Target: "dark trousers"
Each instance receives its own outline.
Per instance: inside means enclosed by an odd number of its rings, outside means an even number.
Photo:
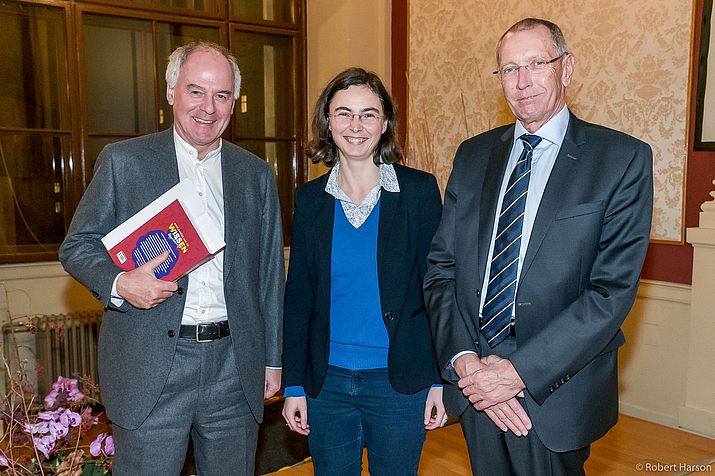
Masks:
[[[519,437],[510,432],[503,432],[482,412],[469,407],[461,417],[462,428],[468,446],[473,475],[483,476],[572,476],[585,475],[583,467],[590,453],[590,446],[573,451],[562,453],[553,452],[544,446],[533,428],[526,437]]]
[[[212,342],[199,343],[188,339],[179,339],[173,363],[162,394],[154,409],[138,429],[130,430],[114,425],[113,430],[116,452],[113,463],[114,476],[131,475],[179,475],[183,467],[190,435],[193,443],[197,472],[202,476],[246,475],[253,476],[254,472],[258,427],[244,395],[235,362],[232,342],[229,336]]]
[[[388,380],[387,369],[374,369],[353,371],[330,366],[322,390],[316,398],[308,398],[309,446],[316,475],[349,476],[361,474],[363,448],[367,446],[370,475],[416,476],[425,436],[424,409],[429,388],[413,394],[402,394],[394,390]]]
[[[584,465],[590,453],[590,446],[573,451],[558,453],[549,450],[538,437],[537,430],[532,428],[525,437],[519,437],[510,432],[502,432],[488,417],[484,412],[475,410],[471,405],[461,417],[460,422],[467,442],[473,475],[488,476],[574,476],[585,475]],[[506,359],[516,348],[516,338],[509,337],[488,352]],[[480,349],[490,349],[482,336],[480,336]]]

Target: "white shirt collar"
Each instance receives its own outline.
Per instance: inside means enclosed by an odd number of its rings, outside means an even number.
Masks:
[[[198,162],[198,151],[181,137],[174,126],[173,131],[175,146],[177,150],[177,156],[191,157],[193,161]],[[217,148],[209,151],[204,159],[204,161],[212,160],[217,157],[220,157],[222,146],[222,139],[219,138],[219,143]]]
[[[565,105],[561,111],[554,116],[545,124],[532,134],[537,135],[546,140],[560,147],[563,141],[568,125],[570,115],[567,107]],[[520,136],[524,134],[530,134],[518,120],[515,126],[513,143],[517,141]]]
[[[396,193],[400,191],[399,184],[393,164],[380,164],[379,169],[380,175],[378,184],[375,189],[368,194],[363,202],[364,204],[368,198],[372,198],[376,202],[379,195],[372,197],[374,191],[382,188],[389,192]],[[348,196],[339,188],[338,180],[340,165],[339,159],[331,170],[326,184],[325,191],[336,198],[342,201],[347,201],[352,203]]]
[[[400,191],[396,173],[393,165],[389,164],[380,164],[379,167],[380,176],[378,184],[369,192],[360,204],[356,204],[340,189],[338,181],[340,162],[338,161],[332,169],[329,176],[326,184],[325,191],[339,201],[341,205],[346,217],[354,228],[359,228],[367,219],[377,204],[383,189],[386,191],[396,193]]]

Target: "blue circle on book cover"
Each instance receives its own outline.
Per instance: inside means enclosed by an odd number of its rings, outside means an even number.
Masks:
[[[135,268],[140,266],[168,250],[169,256],[165,261],[155,268],[154,273],[157,279],[167,276],[172,270],[178,261],[178,245],[169,237],[167,233],[161,230],[153,230],[139,238],[132,253],[132,258]]]

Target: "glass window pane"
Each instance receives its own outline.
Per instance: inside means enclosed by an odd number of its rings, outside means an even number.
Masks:
[[[98,3],[110,5],[119,5],[134,8],[133,4],[144,5],[163,6],[165,7],[187,9],[196,12],[208,13],[217,17],[225,17],[226,13],[225,0],[89,0],[94,3]],[[136,16],[145,16],[141,11],[134,10]],[[190,15],[194,12],[182,12]],[[162,8],[163,12],[169,11],[165,8]]]
[[[292,37],[234,31],[232,39],[232,52],[237,57],[242,77],[241,90],[237,100],[233,123],[234,137],[254,138],[294,137],[293,110],[294,103],[293,80]]]
[[[30,128],[70,129],[66,40],[64,9],[14,2],[0,2],[0,45],[0,82],[3,86],[3,93],[0,97],[0,110],[5,111],[0,116],[0,126]]]
[[[220,32],[218,28],[179,24],[158,23],[157,26],[157,52],[156,65],[158,81],[159,113],[159,130],[166,129],[173,121],[173,115],[172,110],[166,99],[166,83],[164,77],[169,56],[176,48],[192,41],[204,40],[219,43]]]
[[[205,12],[208,11],[214,12],[219,8],[216,2],[212,0],[156,0],[156,4],[165,6],[182,8]]]
[[[294,23],[294,4],[293,0],[233,0],[232,3],[234,15],[240,17],[251,20],[261,20],[288,23]]]
[[[104,133],[141,134],[156,131],[156,115],[153,50],[151,22],[99,15],[85,14],[83,18],[83,26],[85,51],[84,60],[87,90],[88,129],[90,133]]]
[[[296,144],[292,141],[237,141],[238,145],[267,161],[272,166],[276,180],[281,206],[284,235],[284,241],[288,244],[290,241],[289,231],[292,220],[292,216],[296,178],[295,174],[296,166]]]
[[[0,160],[3,164],[0,168],[0,204],[0,262],[6,262],[5,255],[15,253],[35,253],[56,251],[64,236],[65,228],[65,211],[71,194],[65,194],[65,165],[69,162],[70,150],[70,137],[45,134],[0,134]]]

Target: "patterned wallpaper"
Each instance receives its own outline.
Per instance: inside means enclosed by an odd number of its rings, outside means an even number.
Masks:
[[[687,151],[686,135],[692,13],[692,0],[533,0],[529,3],[518,0],[463,0],[457,3],[438,0],[411,0],[409,7],[409,75],[408,160],[410,165],[433,172],[444,188],[450,172],[454,152],[461,141],[475,134],[514,120],[503,100],[498,78],[490,73],[495,69],[495,45],[504,30],[523,17],[532,16],[545,18],[559,24],[576,59],[574,79],[569,89],[568,102],[572,110],[583,119],[627,132],[651,144],[654,151],[655,204],[651,239],[666,241],[680,241],[682,237],[685,164]]]

